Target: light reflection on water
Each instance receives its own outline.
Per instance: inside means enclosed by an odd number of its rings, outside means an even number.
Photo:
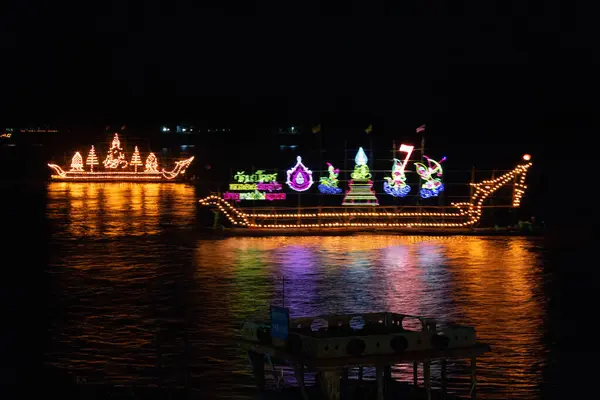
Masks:
[[[47,357],[49,363],[76,374],[115,381],[155,382],[158,344],[164,350],[162,375],[182,380],[187,360],[194,384],[217,397],[254,396],[247,359],[235,346],[236,328],[248,314],[267,311],[270,304],[281,304],[283,297],[293,316],[388,310],[437,318],[443,322],[463,323],[476,327],[479,339],[492,345],[493,352],[479,360],[480,398],[537,398],[540,372],[545,363],[547,349],[542,339],[545,313],[544,297],[539,288],[542,277],[539,249],[536,240],[515,238],[384,236],[233,238],[221,240],[200,240],[187,229],[195,223],[194,188],[177,185],[143,184],[51,184],[46,216],[54,223],[53,260],[48,270],[54,285],[55,304],[51,305],[53,346]],[[464,394],[466,386],[465,363],[457,362],[449,365],[452,388]],[[410,379],[412,371],[399,367],[394,371],[397,377]]]
[[[90,237],[110,237],[148,235],[154,235],[162,232],[165,226],[188,226],[195,221],[196,205],[194,188],[190,186],[166,183],[93,183],[53,182],[48,185],[48,197],[47,216],[56,226],[56,235],[67,238]]]

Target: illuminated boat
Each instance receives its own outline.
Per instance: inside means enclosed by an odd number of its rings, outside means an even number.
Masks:
[[[103,162],[104,169],[100,171],[93,169],[100,164],[93,145],[90,149],[85,163],[89,168],[88,172],[84,168],[84,163],[81,155],[78,151],[73,156],[70,169],[66,171],[59,165],[51,163],[47,164],[54,172],[51,176],[51,180],[66,181],[129,181],[144,182],[177,181],[181,179],[192,162],[194,157],[176,161],[173,169],[169,171],[158,168],[158,159],[154,153],[148,153],[145,163],[142,163],[140,153],[136,145],[130,161],[125,161],[125,155],[116,132],[111,145]]]
[[[248,208],[238,207],[236,203],[227,201],[230,197],[221,198],[217,195],[210,195],[198,201],[202,206],[211,207],[226,217],[230,225],[224,231],[233,234],[264,234],[331,233],[371,231],[464,231],[475,226],[481,219],[485,201],[501,188],[512,185],[513,190],[511,207],[518,208],[527,187],[524,183],[531,164],[529,155],[524,155],[521,163],[513,169],[496,178],[476,183],[471,183],[473,190],[468,202],[453,203],[449,206],[382,206],[370,204],[368,208],[364,204],[350,205],[343,205],[339,207],[303,207],[298,209],[265,207],[263,211],[256,207]]]

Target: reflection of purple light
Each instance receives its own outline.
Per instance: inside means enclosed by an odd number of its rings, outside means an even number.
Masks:
[[[308,316],[321,314],[323,312],[319,308],[320,304],[316,300],[316,295],[318,288],[318,282],[320,274],[315,270],[317,267],[316,252],[314,248],[309,246],[287,246],[274,250],[281,265],[281,270],[282,276],[285,280],[285,306],[290,308],[292,315],[297,316]],[[277,287],[276,291],[281,296],[282,287]]]
[[[419,263],[421,267],[435,267],[439,266],[443,263],[444,259],[442,252],[442,246],[440,245],[429,243],[420,243],[418,246]]]
[[[383,251],[385,266],[393,269],[397,272],[403,271],[410,266],[410,260],[409,247],[404,245],[394,246],[386,247]]]
[[[277,200],[286,200],[286,193],[275,193],[253,192],[244,192],[240,193],[232,192],[225,192],[223,195],[224,200],[234,200],[239,202],[241,200],[266,200],[270,201]]]
[[[312,171],[307,168],[302,164],[300,155],[297,158],[297,163],[294,167],[287,171],[287,179],[286,183],[295,191],[305,191],[309,189],[313,184]]]
[[[376,272],[377,256],[375,253],[368,251],[348,251],[344,257],[344,265],[340,266],[340,275],[342,279],[344,289],[338,301],[340,308],[336,311],[342,313],[351,313],[372,312],[385,309],[385,298],[374,295],[381,290],[381,281],[379,276]]]
[[[383,266],[385,273],[387,284],[387,292],[385,296],[388,311],[416,315],[421,315],[423,308],[422,302],[428,298],[428,294],[423,293],[423,283],[421,279],[422,272],[416,264],[410,246],[391,246],[383,250]]]
[[[450,271],[445,266],[448,260],[444,252],[445,247],[434,239],[418,243],[416,251],[417,253],[417,265],[422,274],[423,292],[428,294],[426,303],[424,301],[422,314],[425,314],[437,319],[442,323],[452,318],[453,311],[449,301],[454,297],[452,291],[452,279]]]

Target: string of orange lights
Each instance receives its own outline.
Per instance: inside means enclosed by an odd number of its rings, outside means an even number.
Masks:
[[[175,166],[171,171],[159,170],[158,165],[158,160],[154,153],[149,153],[146,160],[144,171],[137,171],[138,166],[144,165],[141,160],[139,151],[136,145],[132,158],[130,162],[125,161],[125,155],[124,151],[120,146],[120,141],[117,133],[115,133],[110,149],[104,162],[105,171],[94,171],[94,166],[98,165],[98,158],[94,147],[92,144],[85,164],[90,167],[90,171],[85,171],[82,157],[80,152],[75,152],[71,164],[71,168],[68,172],[58,165],[51,163],[47,165],[56,173],[51,175],[51,179],[62,181],[163,181],[173,181],[177,178],[183,176],[195,157],[193,157],[175,162]],[[124,169],[133,167],[133,171]],[[120,167],[119,171],[116,167]]]

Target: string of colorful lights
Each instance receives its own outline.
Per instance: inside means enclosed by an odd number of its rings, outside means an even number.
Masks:
[[[520,204],[520,200],[527,187],[524,183],[528,170],[531,166],[531,156],[526,155],[522,158],[526,163],[518,166],[514,169],[494,179],[472,184],[475,190],[469,202],[451,203],[457,211],[451,212],[380,212],[376,211],[362,212],[355,211],[349,212],[286,213],[278,214],[275,209],[272,213],[248,213],[235,207],[217,196],[212,195],[200,200],[200,204],[204,206],[216,206],[232,225],[242,227],[265,229],[332,228],[361,227],[386,228],[435,227],[456,228],[474,226],[481,218],[484,201],[501,188],[511,182],[515,183],[512,206],[517,208]],[[452,220],[452,222],[437,222],[419,221],[423,218],[439,218]],[[321,222],[321,219],[346,218],[340,222]],[[410,221],[382,221],[393,217],[397,219],[406,218]],[[359,219],[365,220],[374,218],[382,220],[380,221],[355,221]],[[260,223],[264,220],[279,221],[275,223]],[[294,220],[294,223],[285,223],[285,218]]]

